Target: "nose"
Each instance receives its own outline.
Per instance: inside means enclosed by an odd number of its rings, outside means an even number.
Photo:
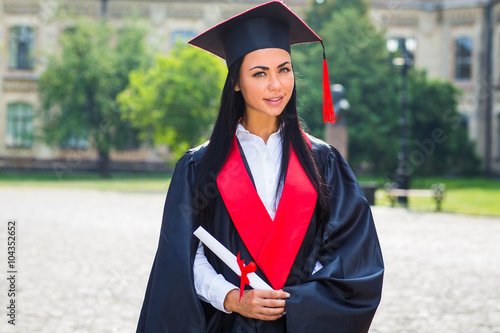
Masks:
[[[268,89],[271,91],[279,90],[281,87],[281,83],[277,75],[270,75],[269,78],[269,85]]]

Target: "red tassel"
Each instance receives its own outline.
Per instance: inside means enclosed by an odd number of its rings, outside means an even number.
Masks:
[[[256,270],[256,264],[253,262],[251,262],[247,265],[244,264],[244,260],[241,260],[239,251],[238,250],[237,257],[237,262],[241,272],[240,281],[240,291],[239,302],[240,302],[243,295],[245,284],[250,284],[247,274],[257,271]]]
[[[323,43],[321,43],[323,47],[323,97],[322,101],[323,117],[324,123],[335,124],[337,119],[336,115],[334,111],[330,85],[329,78],[328,67]]]

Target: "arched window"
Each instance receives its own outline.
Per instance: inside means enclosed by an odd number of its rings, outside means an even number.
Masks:
[[[10,28],[9,33],[9,54],[8,65],[9,69],[22,69],[29,70],[33,69],[34,65],[33,51],[34,47],[34,30],[32,27],[24,26],[16,26]]]
[[[472,39],[468,37],[460,37],[455,40],[455,80],[467,80],[471,79],[472,75]]]
[[[24,103],[13,103],[8,105],[7,110],[7,119],[6,142],[6,146],[14,148],[31,148],[33,141],[33,108],[31,105]]]

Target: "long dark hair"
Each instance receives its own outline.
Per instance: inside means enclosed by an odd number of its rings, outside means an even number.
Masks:
[[[214,214],[215,194],[209,195],[206,189],[213,189],[216,183],[216,178],[221,169],[229,156],[239,119],[243,117],[245,107],[245,103],[241,92],[234,90],[239,78],[240,70],[244,57],[240,57],[229,67],[227,77],[223,88],[219,112],[212,134],[199,168],[198,193],[204,194],[206,200],[199,210],[200,224],[210,229]],[[328,211],[328,197],[325,182],[316,164],[312,151],[304,137],[301,128],[296,105],[296,91],[295,84],[290,100],[278,118],[282,128],[280,132],[282,141],[282,156],[281,167],[277,189],[277,195],[285,181],[287,168],[290,156],[290,146],[292,146],[302,167],[318,193],[317,204],[319,208],[319,217],[323,219]]]

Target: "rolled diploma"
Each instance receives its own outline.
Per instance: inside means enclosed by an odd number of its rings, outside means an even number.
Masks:
[[[232,270],[239,276],[242,274],[238,265],[236,256],[233,254],[225,247],[215,238],[202,227],[200,226],[192,233],[201,241],[219,258]],[[247,275],[251,287],[255,289],[273,290],[268,284],[259,277],[256,273],[252,272]]]

